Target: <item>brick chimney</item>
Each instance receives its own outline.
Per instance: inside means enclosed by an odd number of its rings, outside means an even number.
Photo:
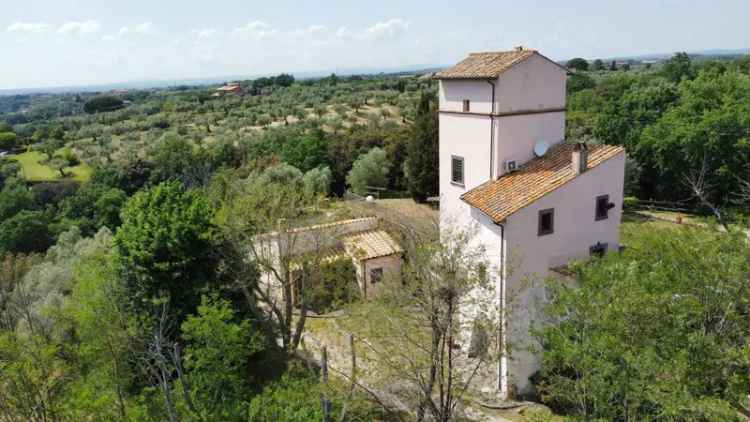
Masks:
[[[572,153],[571,162],[572,168],[575,175],[578,175],[586,171],[588,163],[588,150],[587,145],[583,142],[579,142],[574,145]]]

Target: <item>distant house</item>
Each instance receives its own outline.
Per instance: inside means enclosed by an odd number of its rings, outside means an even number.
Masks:
[[[454,66],[435,74],[439,82],[439,173],[441,226],[474,227],[478,229],[476,241],[484,247],[503,322],[502,349],[513,348],[513,353],[501,358],[494,384],[501,396],[532,392],[531,376],[540,368],[539,356],[527,349],[534,342],[531,333],[534,323],[543,319],[539,311],[545,296],[544,286],[527,282],[555,275],[571,261],[618,250],[623,196],[625,152],[621,146],[593,145],[565,141],[566,87],[567,69],[533,50],[519,47],[511,51],[475,53]]]
[[[220,97],[229,95],[242,96],[244,95],[244,91],[239,82],[231,82],[221,87],[217,88],[215,93],[213,95],[217,97]]]
[[[114,89],[110,91],[111,94],[119,96],[124,96],[128,94],[130,90],[126,89]]]

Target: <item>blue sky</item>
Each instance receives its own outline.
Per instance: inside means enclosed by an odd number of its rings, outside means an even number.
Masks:
[[[151,79],[171,79],[361,68],[453,63],[471,51],[500,50],[522,45],[538,49],[555,60],[578,56],[592,58],[619,55],[750,47],[750,31],[747,27],[750,5],[749,0],[611,0],[503,1],[381,0],[374,2],[339,1],[143,0],[112,1],[98,0],[5,0],[0,8],[0,89],[105,83]]]

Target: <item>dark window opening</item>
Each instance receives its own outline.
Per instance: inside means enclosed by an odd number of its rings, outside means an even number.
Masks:
[[[466,99],[464,100],[463,101],[463,111],[466,112],[470,112],[470,100]]]
[[[375,284],[381,282],[383,277],[383,268],[375,268],[370,271],[370,280],[371,284]]]
[[[551,234],[554,232],[554,209],[547,209],[539,211],[539,215],[538,234],[540,236]]]
[[[463,185],[464,183],[464,160],[462,157],[452,156],[451,176],[451,180],[453,183]]]
[[[608,195],[601,195],[596,198],[596,211],[595,220],[597,221],[607,219],[609,210],[614,207],[614,204],[610,203]]]

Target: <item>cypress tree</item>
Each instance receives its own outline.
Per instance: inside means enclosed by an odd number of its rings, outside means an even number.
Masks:
[[[438,146],[439,142],[438,127],[437,101],[434,95],[423,92],[420,98],[412,131],[407,148],[407,158],[404,166],[408,189],[412,197],[418,202],[424,202],[429,196],[437,194],[439,189],[438,162]]]

